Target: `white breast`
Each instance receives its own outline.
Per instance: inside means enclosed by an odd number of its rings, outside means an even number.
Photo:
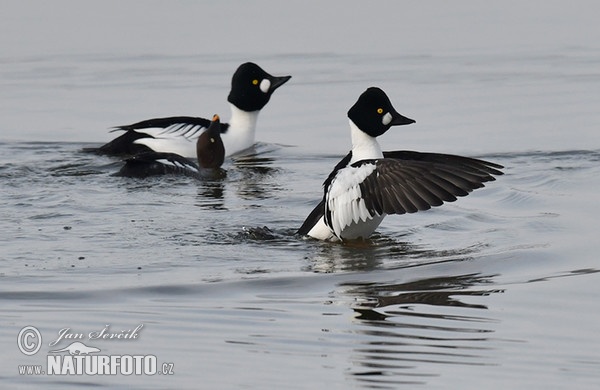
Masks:
[[[331,226],[336,236],[344,238],[351,238],[368,237],[379,225],[383,219],[383,215],[373,215],[367,210],[364,199],[368,195],[361,192],[360,185],[367,177],[375,172],[376,168],[376,164],[364,164],[358,167],[347,167],[339,170],[329,187],[326,198],[326,209],[331,215]]]
[[[240,109],[231,104],[231,110],[232,114],[228,130],[220,136],[224,144],[226,155],[229,156],[249,148],[255,144],[255,132],[258,116],[260,111],[247,112]]]
[[[383,158],[382,151],[377,140],[359,129],[354,122],[350,120],[352,144],[352,159],[346,168],[340,169],[327,190],[326,203],[326,211],[331,212],[331,222],[333,230],[326,225],[322,217],[308,233],[309,236],[322,240],[336,240],[340,237],[346,239],[368,238],[384,219],[385,215],[371,215],[365,206],[364,197],[369,195],[361,193],[360,184],[363,180],[374,172],[376,168],[375,164],[364,164],[357,168],[349,166],[354,163],[363,160],[374,160]]]
[[[378,142],[377,142],[376,138],[372,137],[358,128],[351,119],[349,121],[351,130],[352,148],[352,158],[349,164],[359,161],[369,159],[376,159],[383,158],[383,154]]]

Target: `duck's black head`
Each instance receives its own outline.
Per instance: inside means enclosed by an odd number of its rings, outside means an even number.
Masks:
[[[239,66],[232,78],[232,84],[230,93],[228,97],[228,101],[240,109],[246,111],[256,111],[262,109],[268,102],[273,92],[279,87],[289,80],[292,76],[273,76],[269,74],[253,62],[248,62]]]
[[[359,129],[373,137],[376,137],[386,132],[391,126],[415,123],[415,120],[403,116],[396,111],[385,92],[379,88],[375,87],[371,87],[364,91],[360,96],[356,103],[352,106],[348,112],[348,117],[357,125]]]

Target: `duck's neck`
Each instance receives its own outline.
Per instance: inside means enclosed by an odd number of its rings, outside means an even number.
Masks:
[[[228,156],[250,147],[254,144],[256,124],[260,110],[250,112],[242,110],[230,103],[231,113],[228,130],[222,135],[222,139],[225,146],[225,150]]]
[[[353,121],[349,120],[351,130],[352,150],[352,158],[350,162],[351,163],[362,160],[369,159],[376,159],[383,158],[383,153],[376,139],[359,129]]]

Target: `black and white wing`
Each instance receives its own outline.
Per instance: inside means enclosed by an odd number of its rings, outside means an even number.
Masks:
[[[493,175],[501,175],[500,165],[466,157],[440,154],[412,152],[391,152],[383,154],[394,158],[360,161],[338,171],[325,189],[324,200],[324,221],[339,238],[344,228],[352,224],[382,215],[412,213],[457,200],[459,196],[465,196],[473,190],[484,186],[484,182],[495,180]]]
[[[183,137],[191,138],[195,137],[210,125],[211,121],[209,119],[198,117],[178,116],[176,117],[156,118],[142,121],[130,125],[116,126],[113,131],[123,130],[128,131],[148,132],[155,133],[158,135],[170,134]]]
[[[125,160],[125,164],[117,174],[117,176],[141,178],[152,176],[169,174],[182,175],[196,177],[201,177],[200,169],[197,164],[186,158],[176,154],[171,153],[149,152],[145,152],[132,157]]]
[[[195,139],[210,125],[211,121],[207,119],[199,117],[178,116],[174,117],[158,118],[146,120],[129,125],[117,126],[111,131],[124,131],[125,133],[106,144],[95,150],[96,153],[110,155],[135,155],[141,152],[152,150],[159,152],[169,152],[188,157],[194,157]],[[221,122],[221,132],[226,132],[229,125]]]
[[[300,228],[298,229],[297,234],[303,235],[307,235],[312,228],[317,224],[324,214],[324,199],[322,199],[305,220]],[[352,152],[349,152],[335,167],[323,184],[324,188],[328,188],[331,182],[339,170],[347,166],[350,161],[352,156]]]

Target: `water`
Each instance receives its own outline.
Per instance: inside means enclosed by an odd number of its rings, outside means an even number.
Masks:
[[[3,388],[241,388],[597,388],[600,383],[600,346],[597,338],[599,285],[597,201],[600,188],[600,140],[597,135],[600,51],[585,14],[579,22],[583,39],[565,27],[576,25],[555,6],[536,8],[545,17],[514,24],[509,35],[486,35],[486,42],[458,29],[454,22],[468,19],[473,4],[463,3],[445,18],[426,19],[422,27],[411,18],[409,27],[428,34],[394,35],[407,49],[391,52],[388,45],[354,40],[360,51],[342,39],[336,48],[321,42],[328,30],[320,24],[305,38],[314,44],[310,50],[293,39],[293,30],[282,30],[281,40],[289,39],[287,50],[252,50],[225,34],[226,50],[185,50],[194,37],[167,46],[178,30],[149,38],[134,36],[131,43],[118,39],[126,26],[118,23],[105,41],[100,39],[105,27],[78,20],[74,22],[90,34],[51,47],[43,44],[48,37],[23,30],[16,17],[0,24],[10,31],[22,31],[26,45],[9,45],[0,58],[0,219],[1,383]],[[407,149],[465,154],[505,165],[505,175],[457,202],[417,214],[388,217],[368,243],[344,245],[303,240],[293,234],[321,196],[321,182],[350,145],[345,111],[368,85],[381,85],[400,112],[418,121],[380,137],[385,149]],[[120,160],[83,153],[81,149],[110,140],[109,127],[162,115],[228,115],[225,99],[232,71],[243,61],[254,60],[272,74],[293,74],[291,82],[277,91],[259,119],[258,143],[250,156],[226,161],[224,178],[200,181],[185,177],[131,179],[112,176],[122,166]],[[45,365],[49,351],[67,346],[70,339],[49,347],[62,328],[85,335],[84,344],[99,348],[103,355],[153,355],[175,375],[58,376],[17,374],[19,365]],[[21,328],[35,325],[44,339],[40,351],[31,357],[19,352],[16,341]],[[89,332],[132,330],[143,323],[137,339],[86,339]],[[153,5],[147,17],[190,14],[182,4]],[[498,10],[489,9],[474,26],[481,32],[492,32]],[[43,9],[27,14],[16,1],[12,13],[44,27]],[[311,14],[316,5],[309,2],[305,10],[296,6],[280,23]],[[101,8],[99,21],[127,20],[126,15]],[[49,37],[70,37],[67,26],[50,24]],[[429,38],[449,35],[464,40],[436,45]],[[356,34],[338,19],[339,28],[356,39]],[[425,15],[424,6],[415,5],[414,15]],[[330,5],[316,19],[333,15]],[[427,29],[438,20],[440,31]],[[214,6],[222,15],[228,6]],[[63,1],[63,10],[76,5]]]
[[[78,143],[10,143],[1,145],[2,155],[16,156],[2,165],[3,205],[2,338],[9,344],[24,325],[33,324],[51,341],[64,326],[85,333],[101,329],[107,323],[116,329],[129,329],[142,322],[145,327],[137,343],[95,343],[109,353],[147,352],[175,365],[177,375],[167,378],[124,378],[129,387],[186,387],[201,380],[206,388],[241,386],[251,382],[257,387],[304,387],[325,381],[338,388],[353,386],[395,387],[402,383],[442,386],[449,382],[511,387],[575,381],[585,387],[597,383],[599,359],[596,342],[598,270],[595,257],[593,204],[598,186],[600,151],[570,151],[482,156],[506,165],[506,175],[469,197],[430,212],[387,219],[369,244],[344,246],[299,239],[292,234],[312,205],[319,182],[317,165],[333,166],[335,159],[324,155],[296,155],[296,149],[259,144],[259,158],[226,163],[227,176],[221,180],[201,182],[177,177],[136,180],[113,177],[119,163],[108,158],[82,154]],[[32,362],[13,348],[3,365],[12,369]],[[61,386],[76,379],[28,378],[34,385]],[[92,377],[74,382],[109,386],[123,381]],[[9,371],[3,378],[10,385],[22,380]],[[258,228],[268,226],[271,232],[265,236]]]

